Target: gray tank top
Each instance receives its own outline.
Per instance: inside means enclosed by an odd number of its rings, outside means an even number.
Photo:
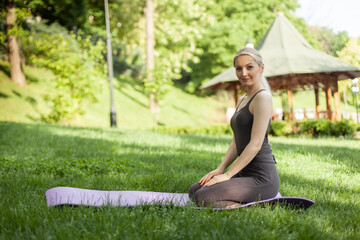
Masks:
[[[262,89],[255,93],[245,106],[238,111],[238,107],[231,119],[230,124],[234,134],[235,140],[238,156],[241,154],[250,141],[253,123],[253,114],[249,110],[249,106],[252,101],[258,93],[266,89]],[[270,162],[275,163],[275,159],[274,159],[270,145],[268,141],[268,133],[271,120],[269,120],[268,128],[267,129],[262,146],[260,150],[254,159],[261,162]],[[259,158],[263,155],[264,157]],[[239,106],[242,103],[240,102]]]

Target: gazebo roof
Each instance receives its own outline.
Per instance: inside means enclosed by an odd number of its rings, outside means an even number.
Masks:
[[[319,78],[319,75],[331,75],[333,79],[340,80],[354,78],[360,76],[360,69],[337,58],[317,50],[312,47],[288,20],[283,14],[278,14],[268,31],[259,43],[257,48],[263,56],[265,67],[264,74],[268,79],[271,87],[277,89],[276,85],[278,80],[282,78],[299,77],[309,78],[312,74]],[[232,66],[200,87],[202,89],[210,88],[214,89],[218,88],[225,83],[232,84],[239,81]],[[300,85],[299,81],[296,81],[295,84]]]

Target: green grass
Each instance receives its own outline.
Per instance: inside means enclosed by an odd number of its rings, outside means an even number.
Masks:
[[[54,86],[54,76],[49,70],[26,66],[24,68],[28,83],[27,87],[22,88],[10,81],[9,74],[9,63],[0,60],[0,121],[25,122],[39,122],[40,114],[46,114],[49,110],[49,106],[44,100],[44,95],[55,93],[56,89]],[[229,94],[222,94],[225,96],[220,98],[205,97],[199,97],[195,95],[187,94],[178,87],[172,86],[163,101],[160,116],[160,126],[198,126],[211,125],[215,123],[225,123],[226,119],[225,115],[226,107],[233,107],[233,100],[229,99]],[[117,115],[117,121],[119,128],[135,129],[148,129],[155,127],[155,118],[150,112],[148,106],[148,99],[141,84],[124,79],[115,78],[114,83],[114,96]],[[69,124],[73,126],[94,127],[109,127],[109,117],[110,105],[108,83],[103,79],[104,83],[97,93],[98,102],[94,103],[89,102],[85,103],[85,115],[79,117]],[[294,96],[294,108],[315,108],[315,99],[313,91],[298,91]],[[273,102],[274,108],[281,108],[281,101],[280,97],[274,94]],[[320,90],[320,104],[322,110],[326,110],[324,93]],[[356,112],[355,107],[350,105],[345,110],[345,106],[342,102],[341,109],[350,112]],[[334,102],[332,108],[334,110]]]
[[[44,69],[26,66],[24,69],[28,82],[27,87],[21,88],[15,83],[10,81],[9,74],[9,63],[0,60],[0,121],[25,122],[39,122],[40,116],[49,112],[49,107],[44,100],[44,94],[56,94],[56,89],[54,86],[54,77],[51,72]],[[208,125],[225,121],[225,104],[214,100],[215,99],[200,97],[186,93],[179,88],[171,86],[161,105],[162,107],[159,118],[161,126],[175,126],[184,125],[193,126]],[[125,128],[130,129],[135,128],[147,129],[155,127],[155,119],[148,106],[148,99],[141,84],[124,79],[114,78],[114,98],[117,115],[117,121],[119,128],[124,129]],[[85,103],[85,115],[79,117],[69,124],[73,126],[94,127],[108,127],[110,123],[109,117],[110,111],[110,105],[109,88],[106,80],[102,80],[104,83],[97,92],[98,102],[94,103],[88,102]]]
[[[135,190],[177,192],[187,192],[189,186],[210,170],[216,167],[223,156],[231,140],[231,136],[175,135],[139,130],[130,130],[62,127],[52,125],[0,122],[0,239],[360,239],[360,233],[360,164],[359,160],[360,148],[359,140],[334,138],[270,138],[281,180],[280,192],[285,196],[299,196],[312,199],[317,203],[307,210],[298,210],[278,205],[274,207],[262,207],[217,212],[209,210],[200,211],[185,207],[161,206],[147,206],[130,208],[112,207],[93,208],[89,207],[77,207],[47,208],[44,194],[47,189],[58,186],[67,186],[106,190]]]
[[[26,67],[24,68],[28,84],[26,87],[22,88],[10,80],[9,75],[9,64],[0,60],[0,120],[4,121],[25,122],[32,122],[39,118],[41,113],[45,113],[48,111],[48,107],[43,97],[47,92],[53,92],[51,82],[53,79],[53,74],[49,71],[42,69]]]

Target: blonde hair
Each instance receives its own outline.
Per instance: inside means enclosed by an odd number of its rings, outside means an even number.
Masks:
[[[234,68],[235,66],[235,61],[237,58],[238,57],[242,55],[248,55],[252,57],[259,66],[261,66],[264,64],[263,61],[262,57],[259,51],[258,51],[254,48],[246,47],[241,49],[240,49],[236,55],[235,56],[233,62]],[[264,88],[271,94],[271,89],[265,77],[261,73],[261,81]]]

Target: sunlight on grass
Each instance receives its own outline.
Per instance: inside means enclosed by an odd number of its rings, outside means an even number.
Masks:
[[[280,191],[282,195],[305,197],[313,200],[317,203],[308,210],[297,210],[279,205],[265,208],[257,207],[232,211],[215,212],[210,210],[199,211],[189,208],[166,206],[146,206],[131,208],[119,208],[109,207],[97,208],[79,207],[47,208],[44,195],[47,189],[58,186],[67,186],[105,190],[135,190],[186,193],[189,186],[210,170],[216,167],[221,160],[231,140],[231,136],[185,135],[174,135],[145,131],[62,127],[42,124],[19,124],[0,121],[0,206],[1,210],[0,227],[0,239],[21,239],[25,238],[44,239],[52,238],[69,239],[103,238],[108,239],[121,238],[138,239],[234,239],[240,237],[246,239],[355,239],[359,238],[360,204],[360,163],[358,159],[360,152],[359,140],[334,138],[299,138],[271,137],[270,141],[276,158],[281,181]]]
[[[26,66],[25,71],[28,81],[28,85],[22,88],[12,81],[3,69],[9,68],[9,63],[0,60],[0,121],[25,122],[40,122],[41,115],[50,112],[50,105],[43,99],[46,94],[55,94],[57,90],[54,84],[54,75],[48,70],[34,67]],[[161,126],[177,126],[181,125],[196,126],[207,125],[221,122],[225,122],[226,103],[222,103],[211,98],[206,98],[187,93],[175,86],[170,86],[168,92],[162,102],[162,108],[159,118]],[[142,84],[134,80],[130,81],[126,79],[116,77],[114,80],[114,98],[117,115],[117,124],[120,129],[149,129],[155,127],[155,117],[150,111],[148,105],[148,99]],[[109,127],[110,102],[108,82],[103,79],[103,83],[97,91],[97,102],[85,101],[84,106],[85,114],[76,118],[68,124],[73,126],[88,127]]]

